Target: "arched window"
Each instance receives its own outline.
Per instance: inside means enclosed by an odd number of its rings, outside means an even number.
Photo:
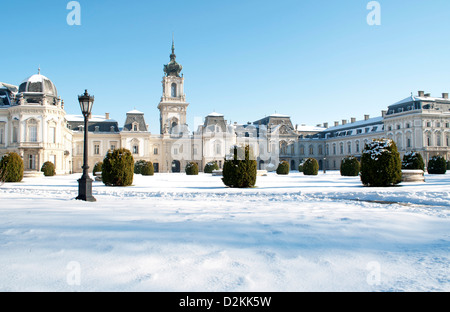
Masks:
[[[177,97],[177,87],[176,83],[172,83],[171,88],[171,97]]]

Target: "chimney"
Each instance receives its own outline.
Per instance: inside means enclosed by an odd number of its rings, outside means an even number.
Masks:
[[[351,119],[351,123],[355,123],[356,122],[356,118],[352,117]]]
[[[110,113],[105,113],[105,119],[109,120],[110,118]]]
[[[322,127],[322,125],[321,124],[317,124],[316,127]]]
[[[335,121],[334,124],[335,127],[339,126],[339,122],[337,121]]]
[[[324,123],[323,126],[323,127],[328,129],[329,128],[329,124],[328,123]]]
[[[430,97],[431,95],[432,94],[428,93],[423,96],[427,97]]]
[[[424,97],[424,91],[418,91],[418,96],[420,97]]]
[[[448,99],[449,94],[447,93],[443,93],[442,96],[443,99]]]
[[[364,120],[366,121],[370,119],[370,115],[364,115]]]
[[[383,119],[387,114],[387,112],[388,111],[384,110],[381,112],[382,114]]]
[[[347,120],[342,120],[342,125],[346,125],[347,124]]]

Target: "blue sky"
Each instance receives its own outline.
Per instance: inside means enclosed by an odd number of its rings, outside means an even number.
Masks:
[[[68,0],[22,1],[16,0],[3,2],[0,23],[4,44],[0,51],[1,69],[0,81],[15,84],[35,73],[40,64],[42,74],[54,82],[69,114],[80,114],[76,96],[86,90],[95,95],[94,114],[110,113],[122,127],[126,112],[135,108],[144,112],[151,131],[157,134],[159,130],[159,112],[157,108],[162,92],[163,65],[168,63],[173,31],[175,35],[177,60],[184,66],[185,87],[188,103],[188,122],[193,131],[194,119],[215,111],[224,114],[228,121],[246,122],[260,119],[275,112],[290,115],[294,124],[313,125],[355,117],[362,120],[364,113],[376,117],[389,105],[421,90],[437,95],[450,91],[449,35],[450,25],[450,0],[381,0],[381,26],[369,26],[366,21],[368,0],[283,0],[275,1],[231,0],[115,1],[81,0],[81,26],[69,26],[66,21]]]

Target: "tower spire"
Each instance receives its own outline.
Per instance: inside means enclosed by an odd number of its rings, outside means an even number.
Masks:
[[[174,31],[172,34],[172,54],[175,54],[174,39]]]

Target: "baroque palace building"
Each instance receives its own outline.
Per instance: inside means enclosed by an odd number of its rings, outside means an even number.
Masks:
[[[203,125],[191,131],[186,123],[189,104],[186,100],[182,67],[176,60],[175,50],[173,43],[170,62],[164,66],[164,76],[162,80],[162,96],[157,107],[160,114],[160,133],[154,134],[150,132],[143,113],[135,109],[127,112],[125,124],[121,125],[106,113],[102,116],[91,116],[87,129],[83,129],[84,123],[82,116],[66,114],[63,100],[58,96],[56,87],[50,79],[38,73],[26,79],[17,86],[0,82],[0,157],[9,152],[17,152],[24,160],[26,176],[38,176],[43,162],[50,161],[55,164],[57,175],[82,172],[84,131],[89,131],[89,164],[90,168],[103,159],[109,150],[120,148],[129,149],[136,160],[147,160],[154,164],[155,172],[183,172],[186,164],[192,161],[197,162],[201,170],[207,162],[215,161],[222,167],[225,156],[234,145],[251,144],[260,169],[274,169],[281,160],[289,161],[292,170],[297,170],[299,164],[306,158],[314,158],[318,160],[321,169],[338,170],[342,159],[350,155],[360,158],[366,143],[376,138],[389,138],[395,141],[401,155],[409,151],[420,152],[426,162],[433,156],[440,155],[450,160],[450,102],[447,92],[436,98],[420,90],[417,96],[412,95],[390,106],[377,117],[371,118],[367,114],[361,121],[354,118],[335,123],[331,126],[327,123],[315,126],[293,124],[290,116],[274,114],[253,122],[242,124],[227,122],[224,115],[214,112],[205,117]]]

